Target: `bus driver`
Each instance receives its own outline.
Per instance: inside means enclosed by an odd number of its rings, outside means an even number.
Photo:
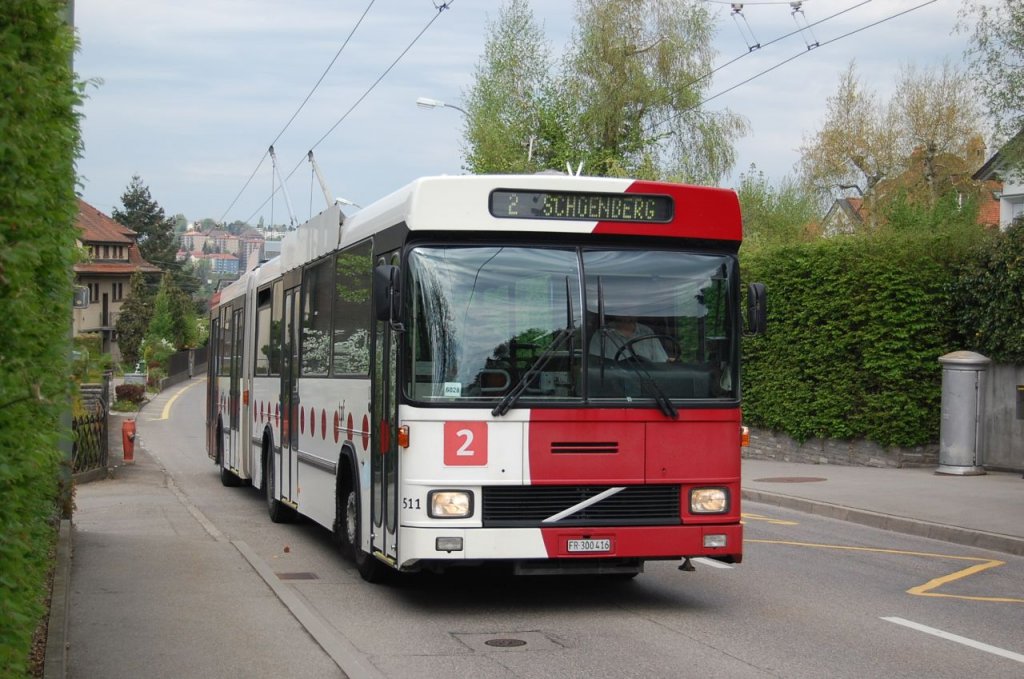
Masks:
[[[649,327],[637,322],[636,316],[614,316],[608,315],[606,327],[595,332],[591,338],[589,350],[592,355],[602,355],[602,345],[604,358],[615,359],[617,354],[619,360],[637,357],[651,362],[662,363],[669,361],[668,356],[661,342]],[[632,340],[637,340],[627,345]],[[648,339],[638,339],[648,337]]]

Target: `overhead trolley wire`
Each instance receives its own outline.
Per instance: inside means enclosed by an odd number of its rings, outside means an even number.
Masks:
[[[692,86],[706,79],[750,54],[755,49],[751,49],[746,52],[718,66],[690,82],[688,86]],[[845,9],[839,11],[829,16],[809,24],[808,28],[821,24],[872,2],[874,0],[862,0],[862,1]],[[757,49],[762,49],[799,33],[803,30],[801,28],[782,35],[775,38],[758,46]],[[789,3],[759,3],[757,4],[790,4]],[[707,2],[712,2],[716,0],[703,0]]]
[[[793,61],[798,58],[817,49],[846,38],[937,2],[937,0],[928,0],[920,4],[853,30],[820,43],[816,48],[806,49],[726,89],[714,94],[668,118],[651,126],[651,132],[665,124],[675,121],[682,115],[698,108],[709,102],[734,90]],[[717,69],[697,79],[695,83],[709,76],[716,71],[746,55],[743,54]],[[844,12],[867,3],[863,2],[861,4],[842,11]],[[816,25],[827,19],[809,25]],[[800,31],[795,31],[787,35],[791,35]]]
[[[377,86],[397,65],[441,15],[446,10],[451,8],[455,0],[449,0],[445,3],[433,4],[437,12],[395,59],[351,106],[310,148],[310,152],[316,149],[366,98]],[[280,186],[244,221],[248,222],[259,213],[281,188]],[[308,152],[284,178],[283,182],[287,182],[299,169],[308,156]]]
[[[219,221],[223,222],[227,215],[250,184],[269,154],[269,147],[273,146],[287,130],[319,87],[342,53],[374,4],[376,0],[370,0],[362,14],[312,88],[292,115],[270,144],[253,171],[224,213]]]

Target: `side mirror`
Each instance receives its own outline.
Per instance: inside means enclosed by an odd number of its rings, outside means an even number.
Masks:
[[[393,324],[401,322],[401,292],[400,271],[397,266],[382,264],[375,267],[373,274],[373,297],[376,319],[380,321],[387,321]]]
[[[747,300],[747,320],[748,332],[752,334],[761,334],[767,331],[767,293],[766,286],[761,283],[752,283],[748,285]]]

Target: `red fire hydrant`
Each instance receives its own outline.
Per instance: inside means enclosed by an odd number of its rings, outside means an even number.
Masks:
[[[126,464],[130,463],[134,463],[134,451],[135,429],[136,421],[133,419],[125,419],[122,423],[123,459]]]

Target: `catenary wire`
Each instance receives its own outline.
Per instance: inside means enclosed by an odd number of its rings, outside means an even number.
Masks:
[[[451,8],[455,0],[450,0],[444,3],[435,4],[436,13],[430,20],[396,58],[367,89],[331,127],[310,147],[309,151],[315,150],[366,98],[377,86],[396,66],[441,15],[443,11]],[[275,191],[244,221],[248,222],[260,212],[273,198],[277,191]],[[284,178],[284,182],[288,181],[301,166],[308,157],[307,153]],[[280,185],[277,190],[281,190]]]
[[[651,126],[649,132],[653,132],[658,128],[674,121],[684,114],[696,109],[711,101],[736,89],[793,61],[798,58],[815,50],[886,22],[935,3],[938,0],[928,0],[920,4],[853,30],[820,43],[817,47],[806,49],[728,88],[706,98],[694,105],[685,109],[670,117]]]
[[[376,1],[370,0],[362,14],[312,88],[298,107],[272,141],[269,146],[273,146],[287,130],[319,87],[342,53]],[[270,153],[266,150],[255,168],[223,214],[219,221],[223,222],[227,215],[250,184]]]

